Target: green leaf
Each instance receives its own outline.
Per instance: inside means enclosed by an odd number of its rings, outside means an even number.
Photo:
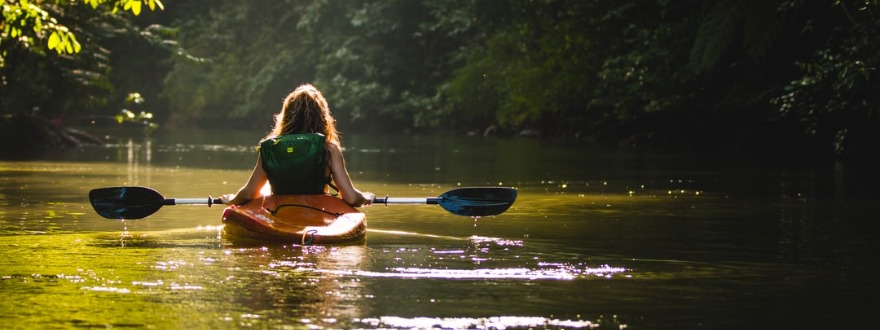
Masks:
[[[141,11],[141,7],[142,3],[138,0],[139,1],[134,1],[130,2],[131,4],[131,10],[134,15],[137,16],[139,15]]]
[[[75,35],[71,33],[69,36],[68,36],[73,47],[73,51],[76,53],[80,52],[81,48],[81,44],[77,41]]]
[[[51,49],[55,49],[60,44],[61,40],[61,39],[58,34],[58,32],[53,32],[50,36],[48,42],[48,48]]]
[[[71,53],[72,54],[74,52],[72,43],[68,40],[65,40],[64,45],[65,48],[64,48],[67,53]]]

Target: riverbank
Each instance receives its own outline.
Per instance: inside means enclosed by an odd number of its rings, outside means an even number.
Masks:
[[[37,156],[49,150],[101,144],[101,139],[89,133],[73,128],[64,126],[60,120],[52,120],[36,114],[8,114],[0,117],[0,159],[17,159]]]

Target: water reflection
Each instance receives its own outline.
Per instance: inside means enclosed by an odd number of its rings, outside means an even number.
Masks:
[[[568,265],[552,263],[545,263],[540,266],[557,266],[552,268],[533,269],[523,268],[488,269],[442,269],[420,268],[391,268],[386,272],[356,271],[352,272],[318,271],[321,272],[342,275],[352,275],[366,277],[376,277],[410,279],[424,278],[443,279],[466,279],[470,280],[481,279],[487,279],[508,280],[512,279],[527,280],[571,280],[586,274],[609,278],[612,274],[626,272],[624,268],[605,265],[597,268],[585,268],[581,269]]]
[[[117,226],[117,230],[97,233],[91,236],[88,244],[91,246],[109,248],[117,247],[122,248],[154,249],[190,247],[194,249],[205,248],[221,248],[225,245],[221,237],[223,225],[209,226],[198,226],[194,228],[182,228],[157,231],[149,231],[129,230],[128,223],[134,222],[130,220],[114,221],[116,220],[105,221]]]
[[[147,186],[151,185],[151,173],[152,173],[150,165],[152,161],[152,140],[148,138],[144,140],[143,144],[135,144],[133,139],[128,139],[125,148],[127,152],[126,156],[127,170],[127,182],[131,185],[142,185]],[[143,165],[144,171],[140,170]],[[143,174],[143,182],[141,178],[142,173]]]
[[[396,267],[387,267],[380,271],[374,271],[362,269],[338,271],[330,269],[315,269],[314,272],[361,277],[384,278],[419,279],[475,280],[480,279],[509,280],[570,280],[592,276],[608,278],[614,275],[625,275],[626,269],[622,267],[614,267],[609,265],[589,266],[582,262],[574,264],[555,261],[547,261],[538,256],[533,256],[529,250],[523,248],[523,241],[481,236],[470,236],[470,244],[463,247],[457,245],[454,249],[433,247],[425,249],[401,248],[393,250],[382,249],[382,253],[393,260],[390,264],[401,265]],[[432,267],[418,266],[427,264]],[[532,267],[522,267],[529,264]]]
[[[235,292],[235,300],[242,306],[247,306],[247,311],[242,317],[252,322],[262,318],[267,326],[279,322],[286,323],[291,321],[285,315],[303,315],[295,321],[302,324],[330,326],[340,319],[349,320],[363,314],[361,301],[371,298],[365,291],[361,282],[338,274],[346,274],[358,269],[369,268],[369,261],[365,256],[366,246],[344,246],[338,247],[316,246],[295,246],[231,249],[225,250],[226,262],[234,261],[238,267],[231,270],[225,280],[234,287],[240,287],[244,290]],[[316,270],[325,270],[328,272],[316,272]]]
[[[495,329],[521,328],[523,329],[542,328],[569,329],[588,328],[597,328],[601,324],[583,320],[564,320],[538,317],[516,316],[503,316],[483,318],[434,318],[426,317],[408,318],[389,316],[377,318],[366,318],[357,320],[358,323],[371,327],[378,328],[421,329]],[[622,325],[621,329],[626,328]]]
[[[129,184],[149,185],[169,197],[198,197],[234,191],[246,179],[256,157],[252,147],[242,146],[259,138],[229,139],[226,131],[213,136],[190,132],[184,136],[119,140],[115,145],[78,150],[57,161],[0,162],[0,293],[4,298],[0,316],[5,324],[21,324],[36,328],[104,327],[178,328],[615,328],[644,329],[790,327],[830,324],[842,328],[871,328],[870,304],[877,289],[875,252],[877,240],[876,172],[861,175],[804,168],[779,170],[761,162],[657,158],[531,141],[354,137],[346,140],[350,169],[360,188],[394,196],[435,196],[458,185],[515,184],[521,197],[503,216],[474,219],[453,216],[435,206],[375,206],[366,209],[370,225],[366,243],[351,246],[245,245],[226,239],[219,229],[221,208],[172,206],[142,220],[121,222],[102,219],[89,207],[86,195],[91,188]],[[234,146],[215,145],[218,140],[236,141]]]

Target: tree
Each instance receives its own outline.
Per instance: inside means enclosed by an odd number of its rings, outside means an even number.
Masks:
[[[30,0],[4,0],[2,8],[3,18],[0,22],[0,67],[4,66],[7,49],[5,44],[10,43],[10,47],[20,47],[37,52],[42,52],[40,45],[44,45],[46,49],[54,51],[58,54],[72,54],[80,52],[82,47],[73,31],[63,24],[59,23],[58,16],[63,17],[65,13],[65,8],[74,5],[68,2],[60,1]],[[160,9],[164,7],[160,0],[83,0],[84,3],[96,10],[106,7],[111,7],[110,11],[115,14],[119,10],[129,11],[136,16],[140,14],[143,5],[151,10]]]
[[[267,127],[267,121],[240,120],[278,110],[280,99],[298,83],[313,82],[326,93],[340,125],[370,132],[392,128],[402,131],[428,130],[469,131],[495,126],[504,131],[538,130],[545,136],[578,137],[633,146],[674,145],[695,150],[802,150],[868,150],[880,125],[876,95],[878,0],[817,1],[789,0],[720,0],[716,1],[624,0],[451,0],[374,0],[353,2],[341,0],[212,1],[211,10],[181,17],[177,25],[182,28],[181,40],[198,53],[211,58],[212,63],[175,62],[164,86],[176,122],[190,124],[193,119]],[[189,0],[188,5],[200,8],[209,7],[206,0]]]
[[[161,39],[162,28],[155,28],[142,30],[132,25],[125,17],[115,14],[122,11],[138,16],[144,7],[154,10],[164,8],[160,0],[85,0],[81,1],[17,0],[3,0],[3,18],[0,23],[0,105],[4,112],[19,112],[40,109],[48,116],[63,115],[71,110],[94,109],[106,103],[106,94],[113,89],[109,79],[109,51],[100,44],[119,34],[129,34],[137,37]]]
[[[282,98],[294,88],[293,84],[310,81],[314,74],[314,50],[307,36],[297,33],[297,25],[303,14],[302,1],[285,2],[264,0],[245,3],[239,2],[224,2],[216,4],[206,11],[179,18],[175,24],[182,30],[179,39],[194,53],[204,57],[205,61],[193,61],[177,58],[172,61],[170,71],[164,80],[163,96],[169,100],[169,116],[171,126],[191,125],[194,121],[211,125],[258,127],[265,128],[270,124],[269,111],[279,110]],[[265,120],[241,120],[256,115]],[[195,2],[186,5],[200,8],[203,3]]]
[[[877,76],[877,69],[880,63],[880,0],[864,1],[836,1],[831,4],[818,4],[796,1],[785,1],[784,11],[792,20],[805,37],[814,40],[815,46],[810,48],[795,63],[800,73],[779,89],[773,102],[778,107],[774,119],[793,122],[821,149],[841,157],[854,157],[871,155],[880,141],[880,98],[876,92],[880,87],[880,81]]]
[[[445,117],[440,112],[437,86],[448,77],[446,68],[456,46],[434,23],[438,9],[431,1],[386,0],[355,3],[340,0],[279,2],[263,0],[247,3],[225,2],[202,14],[182,18],[178,24],[182,29],[181,40],[193,51],[211,59],[211,63],[199,64],[176,60],[165,84],[174,123],[187,123],[193,120],[232,123],[264,127],[267,122],[241,119],[255,115],[268,119],[267,112],[279,109],[282,98],[299,83],[312,82],[326,93],[336,117],[342,126],[357,124],[361,128],[371,127],[376,130],[389,127],[435,127]]]

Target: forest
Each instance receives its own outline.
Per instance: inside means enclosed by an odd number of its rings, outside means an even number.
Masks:
[[[508,137],[524,136],[555,141],[574,139],[638,148],[670,148],[698,152],[757,152],[816,155],[836,159],[868,159],[880,139],[880,103],[876,71],[880,53],[880,0],[809,1],[805,0],[621,0],[358,0],[209,0],[4,0],[0,36],[0,108],[7,127],[14,116],[38,111],[40,116],[74,126],[85,118],[116,117],[122,110],[147,114],[162,129],[213,127],[267,130],[285,95],[301,83],[312,83],[325,92],[342,133],[465,134]]]

